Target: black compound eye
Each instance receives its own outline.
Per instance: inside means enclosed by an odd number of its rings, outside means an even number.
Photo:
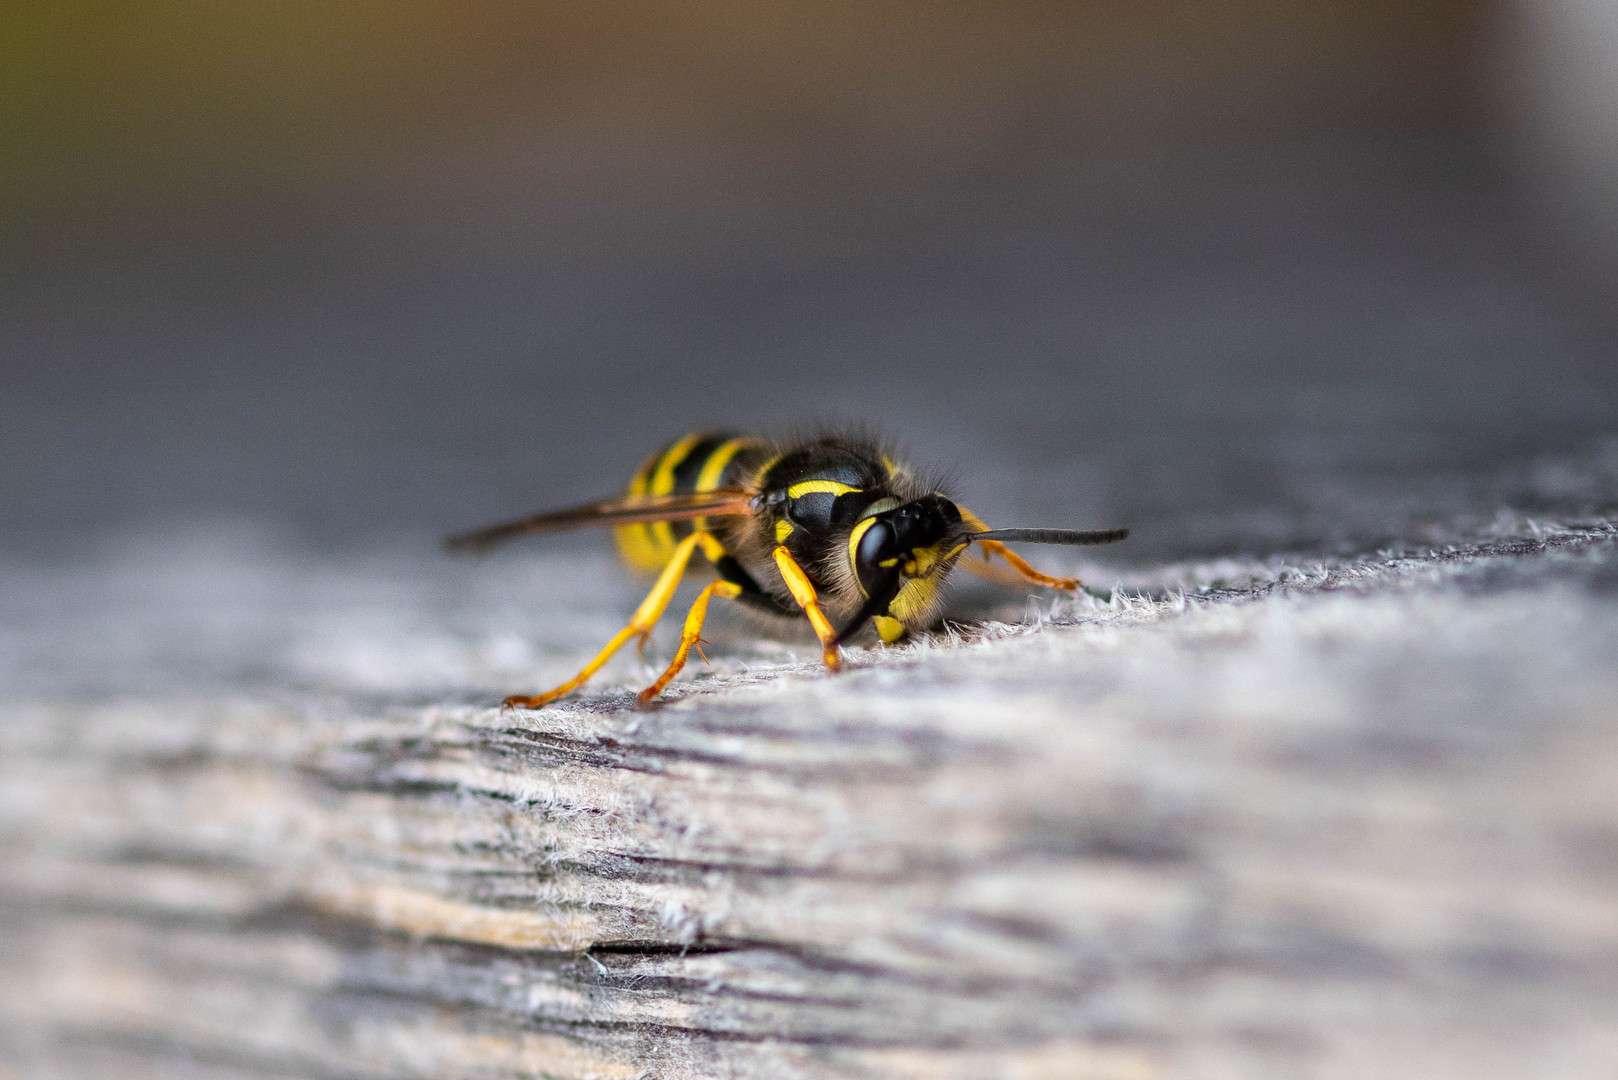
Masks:
[[[868,594],[875,594],[895,573],[898,553],[895,530],[887,522],[878,520],[865,529],[857,544],[855,555],[855,568],[862,587]],[[881,566],[885,562],[889,562],[889,566]]]

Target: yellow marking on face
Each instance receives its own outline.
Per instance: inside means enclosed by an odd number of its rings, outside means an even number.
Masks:
[[[929,577],[908,579],[889,606],[889,616],[908,626],[922,619],[931,607],[931,603],[938,590],[938,579]]]
[[[876,616],[873,620],[882,641],[891,644],[903,637],[906,632],[904,624],[898,620],[887,616]]]
[[[858,545],[865,532],[876,523],[873,519],[867,518],[858,522],[851,533],[847,548],[850,564],[854,571],[854,578],[862,595],[868,595],[859,578],[857,554]]]
[[[894,497],[890,496],[875,500],[861,515],[861,520],[881,514],[896,508],[901,505],[900,500]]]
[[[858,491],[862,489],[831,480],[806,480],[790,486],[787,490],[788,497],[795,499],[807,494],[816,493],[830,493],[837,495]]]
[[[795,529],[793,523],[782,518],[775,523],[775,536],[777,543],[784,543]]]
[[[907,626],[912,626],[930,612],[945,574],[941,572],[948,564],[948,560],[958,555],[968,545],[960,544],[944,552],[941,544],[913,551],[913,558],[904,565],[901,572],[907,579],[889,606],[889,615]]]
[[[919,548],[912,552],[912,560],[905,565],[904,572],[907,577],[927,577],[946,564],[948,560],[955,556],[967,546],[963,543],[946,552],[942,551],[942,544],[937,544],[923,548]]]

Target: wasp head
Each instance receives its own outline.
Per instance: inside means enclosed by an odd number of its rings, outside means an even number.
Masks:
[[[934,575],[941,576],[969,541],[971,533],[956,505],[944,496],[931,494],[866,517],[851,531],[848,548],[851,567],[865,602],[838,637],[839,643],[853,636],[869,618],[891,617],[903,622],[929,606],[938,585]]]

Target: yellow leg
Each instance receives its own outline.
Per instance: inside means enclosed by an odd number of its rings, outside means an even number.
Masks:
[[[571,680],[545,693],[535,696],[514,695],[504,700],[505,707],[537,709],[579,688],[631,638],[649,634],[666,609],[678,586],[691,556],[703,533],[694,533],[678,543],[654,586],[626,626]]]
[[[777,546],[771,553],[788,587],[797,603],[803,608],[823,647],[823,661],[828,670],[837,671],[841,666],[841,659],[835,640],[837,635],[821,608],[812,583],[785,546]]]
[[[1076,590],[1082,584],[1078,579],[1045,575],[1037,571],[1028,563],[1000,542],[992,540],[981,540],[976,542],[981,550],[982,560],[964,559],[960,565],[977,575],[1001,584],[1016,585],[1021,583],[990,563],[991,556],[999,555],[1015,570],[1017,577],[1024,581],[1052,588],[1070,591]],[[962,519],[976,531],[988,531],[988,526],[974,514],[962,508]]]
[[[695,600],[686,618],[679,646],[671,662],[655,682],[639,694],[639,700],[643,703],[649,702],[658,696],[686,664],[690,649],[701,641],[701,632],[710,598],[717,594],[733,600],[743,592],[740,586],[726,580],[716,580],[705,587]]]

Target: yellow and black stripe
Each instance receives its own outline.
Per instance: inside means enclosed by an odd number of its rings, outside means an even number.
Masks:
[[[647,459],[633,477],[625,493],[631,496],[661,496],[705,492],[753,480],[766,445],[759,439],[725,433],[697,433],[683,437]],[[634,569],[657,571],[668,563],[678,543],[696,531],[707,531],[705,518],[690,521],[667,521],[619,526],[613,531],[621,556]]]

